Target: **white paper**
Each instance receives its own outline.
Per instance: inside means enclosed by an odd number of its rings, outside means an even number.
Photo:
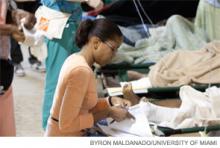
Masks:
[[[25,36],[25,41],[20,44],[24,44],[31,47],[41,46],[44,42],[44,38],[43,34],[39,31],[36,30],[36,27],[32,28],[34,29],[29,30],[24,27],[24,24],[21,24],[23,32]]]
[[[66,26],[66,24],[70,16],[70,14],[61,12],[59,11],[54,10],[45,6],[41,6],[36,10],[35,15],[37,19],[37,24],[36,22],[37,29],[39,32],[40,30],[42,34],[48,38],[51,39],[53,38],[60,39],[62,38],[63,32]],[[43,20],[45,21],[42,21]]]
[[[115,122],[111,124],[109,123],[113,120],[111,119],[107,119],[109,125],[103,128],[104,127],[99,127],[105,132],[109,132],[105,134],[108,134],[114,136],[120,136],[124,135],[146,137],[153,136],[151,131],[147,117],[143,111],[143,108],[141,103],[139,104],[138,104],[129,108],[129,112],[136,118],[135,120],[129,119],[124,120],[120,122]]]

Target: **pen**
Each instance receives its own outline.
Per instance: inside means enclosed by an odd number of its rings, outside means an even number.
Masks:
[[[122,106],[119,104],[114,105],[117,107],[121,106],[119,107],[123,107],[121,108],[128,110],[128,107],[126,106]],[[135,117],[131,114],[128,112],[128,117],[133,119],[134,121],[135,119]],[[108,124],[112,124],[117,120],[114,119]]]
[[[109,124],[113,124],[115,122],[114,118]]]

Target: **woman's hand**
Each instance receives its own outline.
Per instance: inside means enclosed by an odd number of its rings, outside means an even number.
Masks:
[[[112,106],[109,105],[105,99],[100,99],[94,108],[89,111],[93,114],[94,120],[94,122],[96,122],[102,119],[110,117],[117,121],[121,121],[127,118],[134,118],[127,110],[130,105],[130,102],[126,100],[122,99],[118,97],[112,97],[112,100],[113,98],[115,104]]]
[[[109,112],[109,117],[113,118],[115,121],[119,122],[125,120],[126,118],[135,119],[133,116],[133,115],[130,114],[126,108],[123,108],[119,106],[112,106],[114,107],[110,107]]]

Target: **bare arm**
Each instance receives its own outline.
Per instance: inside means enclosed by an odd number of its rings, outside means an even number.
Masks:
[[[0,24],[0,34],[3,35],[11,35],[13,31],[14,32],[15,31],[17,27],[13,25],[9,24]]]
[[[0,3],[0,24],[5,24],[6,20],[7,8],[7,0],[1,0]]]
[[[95,123],[100,120],[105,118],[109,117],[110,113],[110,107],[107,102],[106,99],[99,99],[95,107],[93,109],[92,108],[90,112],[93,114],[94,119],[94,123]]]
[[[100,120],[106,118],[110,117],[117,121],[121,121],[125,119],[126,118],[133,118],[133,116],[129,113],[125,107],[129,107],[131,103],[128,101],[127,100],[116,97],[112,97],[111,102],[112,106],[107,102],[109,101],[103,98],[102,99],[100,98],[98,102],[94,108],[90,111],[93,113],[94,121],[95,123]]]
[[[0,35],[12,35],[12,36],[15,40],[19,42],[23,42],[25,40],[25,36],[24,36],[23,32],[19,31],[17,26],[9,24],[0,24]]]
[[[89,69],[84,67],[80,67],[73,70],[67,84],[65,88],[65,92],[63,98],[62,96],[62,101],[59,112],[59,129],[64,132],[75,132],[79,131],[83,129],[90,128],[92,127],[94,123],[93,116],[91,113],[86,113],[82,114],[80,110],[84,107],[83,104],[88,87],[90,79],[91,73]]]

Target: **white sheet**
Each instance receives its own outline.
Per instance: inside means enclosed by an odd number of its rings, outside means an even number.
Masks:
[[[148,77],[143,77],[145,78],[142,78],[138,80],[127,82],[120,82],[121,87],[117,87],[107,88],[107,91],[110,96],[114,96],[123,95],[123,86],[127,84],[131,83],[133,91],[134,91],[134,93],[138,94],[142,93],[146,93],[148,92],[148,88],[152,87],[152,86]]]

